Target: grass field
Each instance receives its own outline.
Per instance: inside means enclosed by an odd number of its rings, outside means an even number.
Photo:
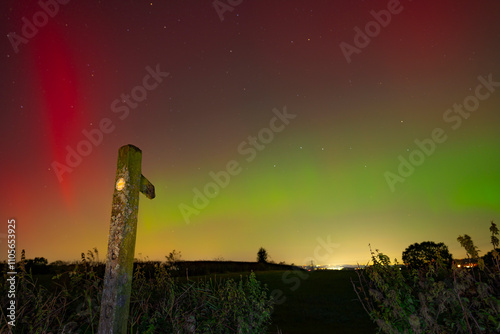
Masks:
[[[268,333],[276,333],[278,328],[285,334],[291,334],[300,333],[304,334],[315,333],[376,333],[376,327],[366,314],[356,296],[351,283],[351,278],[357,280],[357,274],[353,271],[328,271],[300,272],[287,275],[285,271],[263,271],[256,272],[257,279],[268,286],[270,292],[274,291],[280,304],[276,306],[272,317],[273,322],[269,329]],[[249,275],[247,273],[215,275],[217,279],[234,277],[237,281],[241,275]]]

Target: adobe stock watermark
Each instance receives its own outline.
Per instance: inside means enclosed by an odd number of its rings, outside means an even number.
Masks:
[[[10,329],[15,326],[16,318],[16,277],[17,273],[16,268],[16,219],[7,219],[8,244],[7,257],[8,258],[7,263],[6,282],[6,286],[8,286],[7,295],[9,301],[6,310],[6,316],[9,320],[7,322]]]
[[[37,2],[40,10],[34,13],[31,20],[23,16],[21,19],[23,23],[21,30],[21,34],[19,35],[15,32],[8,33],[7,36],[16,54],[19,52],[19,46],[22,44],[26,44],[38,34],[39,30],[45,26],[49,21],[49,17],[54,18],[59,13],[60,5],[67,5],[71,0],[41,0]]]
[[[399,164],[396,174],[390,171],[385,171],[384,176],[388,185],[393,193],[395,190],[395,186],[398,182],[402,183],[415,172],[416,167],[421,166],[425,161],[429,157],[436,151],[437,145],[445,142],[448,137],[444,129],[437,127],[431,131],[430,136],[422,140],[416,139],[414,142],[416,146],[409,154],[407,158],[400,155],[398,156]],[[474,111],[478,109],[480,105],[480,101],[484,101],[490,97],[493,92],[495,92],[495,87],[500,87],[500,82],[493,81],[491,72],[487,77],[479,76],[477,78],[480,83],[474,88],[474,94],[464,98],[462,104],[453,103],[453,107],[448,109],[444,112],[442,117],[445,123],[450,123],[453,130],[456,130],[460,128],[464,119],[468,119]]]
[[[370,44],[371,40],[379,35],[382,29],[387,27],[390,23],[393,16],[401,13],[404,9],[399,0],[389,0],[387,4],[387,9],[383,9],[379,11],[371,10],[370,15],[375,19],[366,23],[363,30],[357,26],[354,27],[355,34],[353,40],[353,45],[346,42],[341,42],[339,46],[346,60],[349,64],[353,61],[351,58],[353,54],[359,54]]]
[[[178,205],[180,211],[184,220],[189,225],[191,216],[200,214],[201,210],[206,208],[212,199],[217,197],[221,189],[225,188],[229,185],[231,178],[241,173],[243,169],[240,162],[236,160],[230,160],[225,164],[225,169],[217,172],[210,171],[208,175],[211,180],[204,185],[201,189],[193,188],[193,193],[192,206],[182,203]],[[275,116],[270,119],[269,126],[261,129],[256,136],[249,136],[237,146],[237,152],[246,159],[243,159],[248,163],[252,162],[260,151],[264,150],[266,146],[272,142],[276,133],[282,132],[285,128],[296,115],[288,113],[285,105],[282,112],[275,108],[272,111]]]
[[[224,13],[228,11],[231,12],[244,1],[242,0],[213,0],[212,5],[215,9],[222,23],[223,20],[224,22]]]
[[[70,173],[83,162],[83,158],[91,154],[94,148],[98,146],[103,142],[104,134],[109,134],[113,132],[116,127],[113,123],[112,119],[105,117],[100,120],[97,127],[89,130],[85,129],[81,132],[84,138],[77,143],[75,148],[68,145],[65,148],[67,152],[64,163],[55,161],[50,164],[59,181],[62,182],[64,173]],[[120,97],[112,101],[110,108],[113,113],[117,114],[119,119],[123,121],[129,116],[131,110],[136,109],[140,103],[147,99],[148,93],[157,88],[169,74],[168,72],[162,72],[158,63],[154,69],[149,66],[145,68],[147,73],[142,80],[142,84],[132,88],[129,94],[122,93]]]
[[[316,239],[318,244],[315,248],[312,256],[304,259],[304,263],[325,263],[330,261],[328,261],[335,249],[340,247],[340,245],[331,241],[331,237],[329,234],[325,240],[319,237]],[[288,289],[293,292],[300,288],[302,281],[303,281],[309,278],[309,274],[302,270],[288,270],[282,274],[282,282],[287,285],[291,285]],[[287,300],[283,290],[279,289],[274,289],[270,294],[276,305],[281,305]]]

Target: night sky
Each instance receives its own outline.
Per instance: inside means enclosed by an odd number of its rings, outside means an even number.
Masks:
[[[7,218],[16,218],[17,250],[25,249],[28,258],[43,256],[51,261],[79,259],[81,253],[97,246],[103,260],[106,253],[118,148],[131,143],[143,151],[142,173],[156,186],[156,199],[140,198],[136,257],[160,260],[175,248],[186,260],[215,259],[254,261],[259,247],[265,247],[273,261],[300,264],[312,259],[318,264],[365,264],[371,256],[368,245],[400,260],[402,251],[412,243],[426,241],[444,242],[456,258],[466,257],[455,238],[468,233],[483,252],[489,251],[489,221],[500,222],[500,61],[500,3],[496,1],[304,1],[253,1],[245,0],[213,1],[49,1],[41,1],[2,1],[1,84],[2,187],[0,205],[3,221],[0,259],[6,259]]]

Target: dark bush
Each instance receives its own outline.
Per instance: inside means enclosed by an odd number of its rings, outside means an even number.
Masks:
[[[417,268],[404,269],[391,263],[387,255],[374,251],[372,255],[373,264],[358,272],[359,282],[352,282],[359,299],[366,311],[378,326],[380,332],[389,333],[500,333],[500,274],[497,266],[485,266],[483,261],[478,261],[478,266],[470,269],[458,267],[454,265],[450,268],[440,259]],[[470,238],[458,237],[463,247],[467,244],[467,253],[471,255],[478,251]],[[491,233],[496,236],[497,230]],[[498,261],[498,253],[495,260]]]
[[[449,251],[447,246],[443,243],[437,243],[429,241],[419,243],[415,243],[406,248],[402,255],[402,259],[404,264],[413,268],[417,269],[422,267],[427,266],[432,262],[441,261],[443,265],[447,267],[451,267],[452,261],[452,257]]]

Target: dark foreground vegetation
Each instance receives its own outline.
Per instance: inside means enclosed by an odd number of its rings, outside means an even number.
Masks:
[[[266,256],[258,256],[258,262],[208,261],[180,261],[180,253],[172,252],[164,262],[139,261],[135,263],[128,327],[130,333],[410,333],[500,333],[500,264],[498,230],[493,221],[490,228],[493,250],[481,257],[471,238],[467,235],[459,236],[457,240],[465,248],[467,259],[454,261],[443,243],[427,242],[412,245],[403,252],[404,265],[392,263],[387,256],[377,250],[371,253],[373,264],[362,269],[349,271],[306,271],[290,265],[266,263]],[[43,257],[27,261],[23,255],[18,267],[16,291],[17,311],[15,333],[97,333],[103,281],[104,264],[98,261],[98,254],[96,249],[82,255],[81,262],[70,264],[58,262],[49,265]],[[1,318],[0,333],[8,333],[6,313],[8,302],[7,285],[1,284],[0,289]],[[2,272],[6,273],[6,264],[0,264]]]
[[[373,333],[375,327],[363,310],[350,284],[350,279],[356,277],[356,272],[324,271],[307,272],[293,266],[264,263],[221,261],[169,261],[161,263],[147,261],[135,263],[128,329],[132,333],[317,333],[321,332],[350,333]],[[49,265],[43,260],[23,260],[18,278],[17,293],[18,308],[15,333],[97,333],[104,266],[93,258],[90,251],[79,263],[73,264],[58,263]],[[1,333],[7,332],[5,312],[7,300],[6,287],[2,287],[1,295],[2,311]]]
[[[265,331],[269,323],[273,304],[265,289],[256,279],[254,273],[237,281],[231,279],[214,281],[210,279],[198,280],[186,280],[182,282],[171,276],[164,265],[144,264],[149,270],[143,270],[139,264],[134,273],[128,329],[133,333],[257,333]],[[15,333],[95,333],[98,327],[100,299],[102,294],[103,277],[99,273],[101,268],[82,263],[70,271],[56,274],[49,283],[45,274],[34,275],[22,270],[18,278],[17,295],[17,316]],[[7,333],[7,318],[3,312],[7,307],[7,289],[2,286],[2,333]]]
[[[378,251],[372,252],[373,265],[362,271],[358,271],[359,279],[355,283],[357,293],[366,311],[379,327],[380,332],[389,333],[500,333],[500,268],[498,248],[499,243],[497,226],[492,221],[490,229],[493,249],[483,257],[479,257],[479,251],[468,235],[460,236],[456,239],[465,249],[467,253],[466,261],[451,263],[442,244],[424,243],[424,246],[431,246],[435,251],[433,256],[427,252],[419,251],[420,259],[415,259],[415,256],[405,257],[413,260],[405,266],[392,266],[388,257]],[[417,248],[413,245],[407,251]]]

